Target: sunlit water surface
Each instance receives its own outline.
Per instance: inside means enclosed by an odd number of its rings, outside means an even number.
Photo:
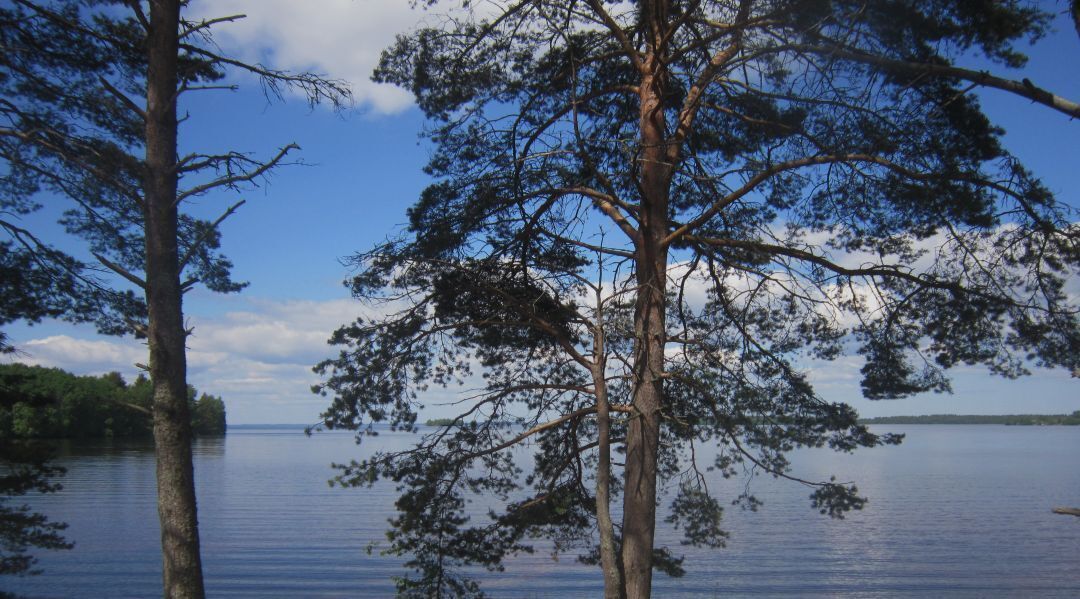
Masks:
[[[824,450],[803,450],[794,455],[795,472],[804,478],[853,480],[870,500],[865,509],[837,522],[810,509],[807,487],[757,476],[751,488],[766,503],[756,513],[728,507],[723,518],[731,536],[725,549],[707,550],[679,546],[679,533],[661,525],[657,540],[686,556],[686,577],[655,576],[655,597],[770,596],[875,597],[1080,597],[1080,518],[1051,514],[1051,506],[1080,506],[1080,427],[932,426],[877,426],[875,430],[907,433],[904,444],[843,455]],[[392,484],[364,490],[329,488],[330,462],[343,462],[379,447],[405,447],[411,436],[388,432],[357,447],[347,433],[322,433],[309,438],[297,430],[235,429],[222,439],[199,439],[195,449],[204,566],[209,597],[392,597],[394,576],[402,574],[401,558],[379,554],[387,521],[394,513]],[[35,508],[71,525],[66,535],[77,544],[74,550],[41,554],[42,576],[0,580],[3,589],[34,598],[147,598],[161,595],[153,452],[146,444],[98,443],[62,447],[59,463],[68,469],[62,493],[30,500]],[[494,597],[599,597],[602,584],[598,569],[541,551],[509,560],[505,573],[478,572],[486,591]],[[711,482],[711,489],[728,500],[738,494],[746,479]]]

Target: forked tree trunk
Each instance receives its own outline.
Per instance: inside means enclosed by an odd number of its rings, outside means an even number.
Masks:
[[[148,333],[150,378],[153,386],[154,428],[159,517],[162,543],[163,593],[165,598],[201,599],[204,595],[198,531],[191,445],[192,436],[187,398],[185,345],[177,236],[177,118],[176,111],[178,38],[180,0],[151,0],[150,5],[150,27],[148,43],[145,198],[146,295],[148,307]]]

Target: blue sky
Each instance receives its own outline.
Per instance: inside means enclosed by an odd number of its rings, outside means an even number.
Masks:
[[[424,121],[405,92],[366,81],[380,49],[425,15],[408,10],[408,3],[373,0],[326,0],[315,12],[309,3],[292,0],[196,0],[192,10],[210,15],[246,13],[249,19],[220,29],[216,39],[226,51],[285,69],[317,71],[352,82],[358,101],[353,109],[338,113],[324,107],[310,108],[302,97],[269,102],[254,81],[240,78],[241,92],[206,92],[187,101],[189,119],[182,134],[183,148],[232,149],[268,156],[290,141],[302,146],[296,156],[306,164],[281,167],[262,188],[236,195],[222,194],[203,197],[194,208],[200,215],[213,216],[241,198],[247,205],[223,224],[224,251],[235,263],[234,275],[251,285],[240,295],[220,296],[198,289],[186,296],[185,311],[195,330],[189,344],[189,380],[201,390],[224,396],[231,423],[315,422],[326,401],[307,391],[317,380],[310,367],[333,352],[324,342],[334,328],[358,316],[363,308],[350,299],[342,283],[349,273],[338,260],[389,236],[405,222],[405,211],[428,181],[421,171],[428,150],[418,136]],[[891,402],[869,402],[859,398],[857,357],[808,366],[824,398],[850,402],[864,415],[947,413],[1060,413],[1080,409],[1080,381],[1063,372],[1040,371],[1020,381],[1004,381],[975,368],[957,370],[953,396],[934,395]],[[1080,122],[1006,93],[991,90],[981,93],[987,113],[1007,130],[1006,144],[1064,200],[1079,206]],[[17,359],[91,374],[116,370],[135,377],[134,363],[145,361],[145,347],[135,340],[99,337],[91,327],[47,323],[9,328],[10,335],[24,353]],[[1030,67],[1010,77],[1025,78],[1074,100],[1080,99],[1080,38],[1064,16],[1056,21],[1056,32],[1033,48]],[[445,415],[445,410],[433,406],[426,415]],[[50,215],[34,217],[36,227]],[[1063,10],[1066,2],[1049,3]]]

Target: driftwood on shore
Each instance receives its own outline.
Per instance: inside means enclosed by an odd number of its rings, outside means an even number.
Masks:
[[[1071,515],[1075,516],[1080,517],[1080,508],[1054,507],[1056,508],[1052,508],[1052,512],[1058,514]]]

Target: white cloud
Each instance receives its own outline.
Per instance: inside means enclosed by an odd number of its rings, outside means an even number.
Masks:
[[[246,298],[245,309],[231,311],[219,317],[192,317],[193,334],[189,341],[190,379],[198,388],[224,396],[231,422],[314,422],[319,412],[326,407],[327,401],[312,394],[309,388],[320,380],[311,370],[314,364],[334,354],[336,350],[327,344],[327,340],[336,328],[353,320],[366,311],[361,304],[351,299],[323,301],[271,301]]]
[[[239,355],[269,363],[293,363],[304,361],[312,363],[326,356],[328,351],[326,340],[335,328],[356,318],[362,310],[361,304],[353,300],[268,302],[254,299],[248,302],[249,309],[230,312],[219,318],[192,317],[194,332],[189,341],[189,359],[194,364],[212,364],[229,355]]]
[[[97,339],[82,339],[64,335],[53,335],[42,338],[15,342],[19,352],[17,356],[18,361],[28,364],[62,368],[80,373],[99,374],[114,371],[130,376],[137,371],[135,364],[147,361],[147,348],[135,341],[128,341]]]
[[[294,422],[313,423],[328,401],[313,395],[309,388],[319,380],[311,366],[337,352],[326,343],[333,330],[366,312],[362,304],[350,299],[323,301],[270,301],[244,297],[240,302],[242,308],[217,317],[191,316],[189,322],[195,331],[188,341],[188,380],[201,391],[222,396],[226,403],[229,421],[235,423],[266,422]],[[71,327],[69,334],[14,340],[21,353],[14,358],[23,363],[62,368],[77,374],[96,375],[119,370],[129,381],[140,373],[135,364],[147,362],[147,350],[143,342],[127,338],[108,338],[94,335],[89,327]]]
[[[407,91],[393,86],[376,84],[369,79],[382,51],[394,41],[396,35],[411,30],[423,16],[423,12],[409,8],[411,3],[399,0],[324,0],[318,3],[289,0],[197,0],[191,3],[189,17],[208,18],[242,14],[247,17],[237,22],[222,24],[214,28],[214,40],[228,52],[245,60],[291,71],[308,71],[347,81],[351,84],[358,104],[381,113],[399,112],[412,104],[412,95]]]

